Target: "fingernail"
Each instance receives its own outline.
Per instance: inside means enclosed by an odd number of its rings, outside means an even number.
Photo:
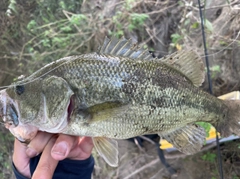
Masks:
[[[66,142],[59,142],[58,144],[54,145],[53,150],[52,148],[52,152],[56,154],[61,156],[65,156],[67,151],[68,147]]]
[[[37,156],[38,154],[38,153],[35,149],[28,147],[26,150],[27,155],[31,158]]]

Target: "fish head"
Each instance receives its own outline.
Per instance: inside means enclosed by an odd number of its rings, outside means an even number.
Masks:
[[[67,126],[68,122],[69,110],[72,111],[72,104],[70,98],[72,97],[73,93],[66,81],[59,77],[54,77],[50,76],[50,77],[42,79],[35,80],[29,83],[23,82],[23,81],[15,83],[6,89],[0,91],[0,116],[6,128],[10,130],[11,133],[22,142],[31,141],[35,136],[39,130],[48,132],[53,133],[59,133]]]
[[[33,98],[33,94],[24,92],[29,89],[33,87],[32,86],[26,85],[14,85],[16,84],[12,85],[6,89],[0,91],[0,119],[4,124],[4,125],[16,138],[22,142],[30,141],[33,137],[34,138],[37,133],[38,129],[37,127],[30,124],[29,122],[35,118],[36,116],[40,107],[40,103],[38,103],[38,108],[36,104],[39,99],[35,91],[35,95]],[[29,103],[30,98],[35,102],[33,102]]]

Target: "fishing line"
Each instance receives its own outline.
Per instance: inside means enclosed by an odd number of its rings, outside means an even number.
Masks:
[[[205,58],[207,70],[207,75],[208,79],[209,89],[210,94],[213,94],[212,87],[211,75],[209,65],[208,55],[206,43],[206,40],[204,26],[204,21],[202,13],[202,8],[205,6],[201,6],[200,0],[198,0],[199,10],[201,22],[201,28],[203,41],[204,47]],[[222,179],[224,179],[222,165],[221,153],[220,148],[218,135],[216,130],[216,137],[217,149],[218,163],[219,167],[219,171],[221,178]]]
[[[37,80],[41,78],[46,75],[55,70],[63,65],[66,65],[64,64],[68,63],[73,60],[74,60],[78,59],[73,57],[77,57],[75,56],[71,56],[69,57],[65,57],[65,58],[69,58],[71,57],[74,58],[75,59],[69,60],[67,59],[66,62],[63,63],[57,66],[43,74],[38,77],[37,77],[34,79],[30,80],[30,81],[17,84],[17,85],[23,85],[28,84]],[[10,87],[14,87],[16,84],[17,83],[13,83],[13,84],[6,86],[1,86],[0,89],[2,89]],[[40,69],[31,75],[21,81],[27,80],[30,76],[31,76],[37,73],[41,70],[42,70],[42,68]],[[54,64],[52,63],[56,63],[59,61],[54,61],[56,62],[53,62],[43,67],[44,68],[48,66]],[[64,60],[64,58],[63,59],[61,60]]]

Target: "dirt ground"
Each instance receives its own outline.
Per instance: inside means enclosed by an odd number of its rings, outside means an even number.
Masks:
[[[156,146],[146,141],[142,144],[145,144],[141,150],[135,143],[125,140],[119,141],[120,161],[120,166],[117,168],[112,168],[106,165],[103,160],[98,157],[97,158],[95,153],[96,163],[95,169],[93,175],[93,179],[111,178],[116,179],[216,179],[220,178],[218,162],[217,157],[217,151],[215,145],[210,144],[209,148],[210,147],[214,147],[212,149],[205,151],[199,153],[191,156],[186,156],[180,152],[176,151],[169,153],[164,151],[166,159],[169,164],[177,173],[172,176],[160,161],[157,152]],[[240,159],[239,140],[238,140],[222,144],[221,145],[222,160],[224,179],[240,179]]]

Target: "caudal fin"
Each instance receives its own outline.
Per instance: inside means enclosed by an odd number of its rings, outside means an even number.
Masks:
[[[228,111],[225,117],[224,121],[221,122],[218,129],[222,137],[227,137],[231,135],[232,134],[238,135],[240,138],[240,100],[227,100],[223,102],[227,105],[228,109]]]

